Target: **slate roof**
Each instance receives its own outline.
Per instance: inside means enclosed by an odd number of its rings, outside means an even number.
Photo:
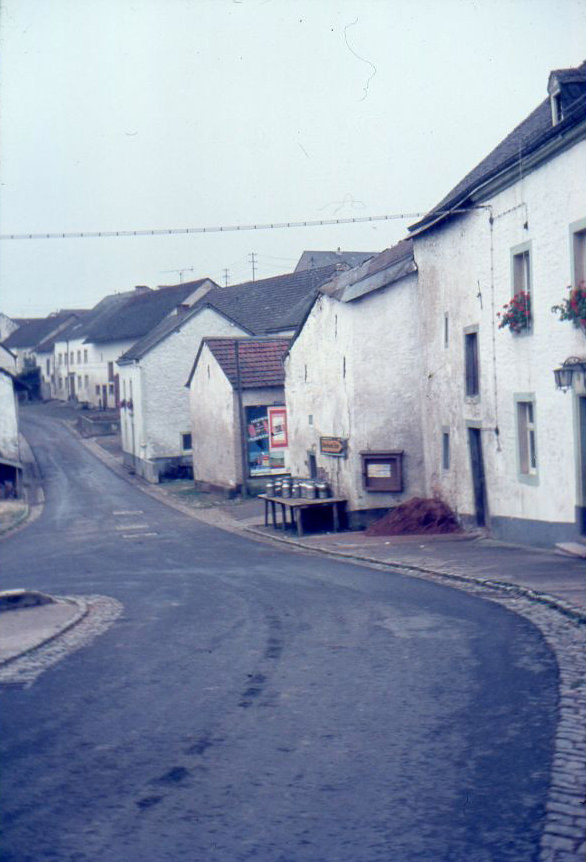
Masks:
[[[290,341],[282,338],[270,339],[253,339],[210,338],[204,339],[194,366],[194,371],[204,344],[209,348],[231,384],[237,387],[238,380],[236,358],[236,345],[238,342],[238,354],[241,385],[243,389],[284,386],[285,376],[283,359],[289,347]]]
[[[51,315],[44,318],[34,319],[21,325],[4,340],[3,344],[10,349],[27,348],[34,348],[40,343],[61,329],[65,328],[69,320],[76,320],[75,316],[78,312],[65,310]]]
[[[223,287],[213,287],[184,314],[167,317],[133,344],[120,358],[119,363],[123,364],[139,359],[173,332],[178,330],[191,318],[205,308],[212,308],[251,335],[267,335],[296,329],[300,325],[313,302],[319,287],[339,271],[339,263],[317,269],[285,274],[270,278]]]
[[[100,315],[89,326],[85,338],[85,342],[100,343],[115,341],[136,340],[146,334],[208,279],[204,278],[197,281],[147,291],[133,292],[129,295],[125,294],[125,301],[118,305],[114,303],[110,312]]]
[[[336,251],[327,251],[307,250],[303,252],[296,266],[295,271],[296,272],[317,268],[337,263],[345,263],[352,267],[358,266],[370,257],[374,256],[377,252],[353,251],[342,251],[339,249]]]
[[[408,228],[413,232],[420,232],[446,216],[442,211],[463,207],[471,204],[470,196],[484,184],[502,172],[518,163],[521,158],[526,158],[554,139],[561,138],[571,129],[586,118],[586,61],[575,69],[558,70],[551,73],[550,80],[555,77],[562,84],[562,104],[564,108],[564,115],[561,121],[554,125],[552,119],[550,99],[546,99],[522,122],[484,159],[471,171],[421,220]]]
[[[170,314],[145,335],[134,343],[118,360],[118,364],[123,365],[140,359],[154,347],[174,332],[179,330],[186,322],[207,307],[213,307],[207,301],[207,293],[202,299],[194,303],[190,308],[179,314]],[[223,312],[218,312],[223,317],[227,317]]]
[[[320,286],[331,278],[338,269],[337,263],[321,268],[285,274],[274,277],[217,289],[206,295],[205,301],[256,335],[265,335],[295,328],[302,321],[307,309],[312,303],[316,293]]]

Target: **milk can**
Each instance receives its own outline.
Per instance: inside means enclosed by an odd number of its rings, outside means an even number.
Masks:
[[[299,498],[300,496],[300,483],[297,481],[293,481],[291,485],[291,497],[294,498]]]
[[[308,479],[305,484],[305,496],[309,499],[315,499],[317,495],[317,491],[316,486],[314,482]]]
[[[279,497],[280,495],[281,497],[282,489],[282,480],[278,479],[276,479],[274,485],[275,483],[275,496]]]
[[[271,497],[275,495],[275,484],[273,480],[268,480],[266,483],[266,489],[265,491],[266,495]]]
[[[291,498],[291,483],[289,479],[282,479],[282,487],[281,494],[283,498]]]
[[[330,496],[329,489],[327,482],[323,481],[316,482],[317,497],[320,499],[326,499]]]

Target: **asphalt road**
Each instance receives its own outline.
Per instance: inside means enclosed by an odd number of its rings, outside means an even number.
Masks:
[[[24,430],[37,455],[46,485],[46,506],[39,520],[1,543],[2,588],[29,586],[56,594],[109,595],[124,604],[124,615],[88,646],[65,657],[29,687],[4,686],[0,692],[3,821],[2,862],[182,862],[501,862],[527,862],[537,859],[555,725],[557,679],[555,660],[535,627],[499,606],[426,582],[257,543],[206,526],[158,503],[106,469],[59,423],[34,410],[24,410]]]

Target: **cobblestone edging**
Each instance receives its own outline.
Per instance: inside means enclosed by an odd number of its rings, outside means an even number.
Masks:
[[[247,532],[269,541],[276,541],[308,551],[335,556],[347,562],[364,564],[382,570],[390,570],[454,588],[498,604],[527,619],[539,629],[556,658],[559,671],[558,717],[548,797],[541,841],[539,862],[585,862],[586,852],[586,613],[555,598],[520,586],[467,576],[454,572],[433,570],[415,566],[389,563],[345,552],[333,551],[282,537],[273,537],[249,527]]]
[[[97,595],[90,596],[72,596],[67,599],[76,603],[80,609],[80,613],[73,618],[58,632],[42,643],[0,665],[0,685],[13,686],[28,688],[35,682],[38,676],[70,654],[88,645],[99,635],[107,630],[123,611],[123,605],[113,598]]]

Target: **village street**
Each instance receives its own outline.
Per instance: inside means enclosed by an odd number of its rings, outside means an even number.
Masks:
[[[198,523],[143,494],[97,461],[59,421],[23,410],[23,429],[39,461],[47,500],[41,517],[2,542],[2,588],[30,587],[58,595],[106,596],[124,605],[122,613],[106,631],[41,674],[31,686],[2,686],[3,862],[86,862],[90,860],[232,862],[374,862],[378,860],[405,862],[525,862],[537,858],[556,720],[556,664],[540,633],[528,621],[492,603],[424,581],[263,544]]]

